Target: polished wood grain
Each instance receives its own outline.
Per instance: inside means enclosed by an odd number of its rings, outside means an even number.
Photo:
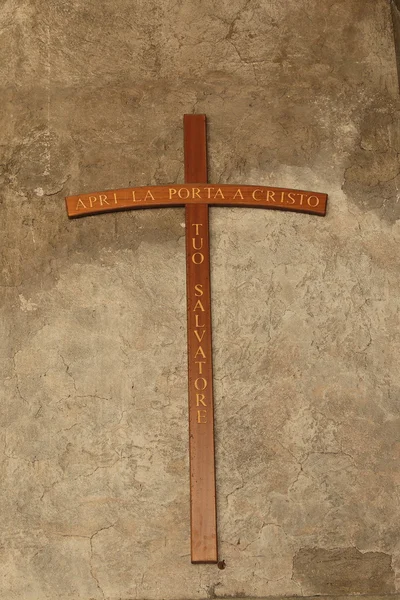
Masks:
[[[184,115],[185,183],[166,186],[146,186],[87,193],[66,197],[67,215],[74,218],[116,211],[179,206],[185,205],[186,220],[188,358],[189,416],[190,481],[191,499],[191,558],[193,563],[214,563],[218,561],[217,538],[213,397],[209,233],[208,206],[246,207],[292,211],[322,216],[326,214],[327,194],[282,188],[248,185],[207,184],[206,120],[205,115]]]
[[[214,436],[213,378],[212,367],[211,310],[209,231],[208,204],[198,203],[186,205],[186,245],[187,291],[188,382],[189,418],[190,488],[191,500],[191,559],[193,563],[214,563],[218,560],[217,547],[216,494]],[[206,123],[205,115],[184,115],[184,126],[185,183],[207,182]]]
[[[120,189],[88,193],[66,197],[67,215],[72,218],[123,210],[130,210],[171,206],[193,205],[204,204],[216,206],[248,207],[291,211],[307,213],[322,216],[326,215],[327,195],[321,193],[273,187],[244,185],[206,185],[201,181],[165,186],[150,186]]]

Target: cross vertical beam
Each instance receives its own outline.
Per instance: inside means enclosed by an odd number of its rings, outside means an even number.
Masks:
[[[186,241],[188,352],[190,488],[191,506],[191,563],[217,563],[216,498],[214,437],[214,418],[212,364],[210,267],[208,204],[186,204]],[[184,137],[185,183],[207,183],[206,115],[184,115]]]

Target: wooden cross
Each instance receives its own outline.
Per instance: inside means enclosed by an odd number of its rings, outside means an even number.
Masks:
[[[210,291],[210,266],[208,209],[209,205],[279,209],[324,216],[326,211],[327,194],[261,186],[237,185],[207,185],[206,115],[184,115],[185,185],[153,186],[113,190],[67,197],[66,201],[68,216],[72,218],[114,211],[144,208],[186,205],[187,311],[189,426],[190,480],[191,514],[191,559],[193,563],[217,563],[216,493],[215,472],[212,362]]]

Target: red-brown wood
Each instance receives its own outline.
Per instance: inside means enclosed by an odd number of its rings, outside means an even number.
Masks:
[[[188,348],[189,441],[190,468],[191,518],[191,559],[193,563],[217,563],[216,489],[215,474],[213,386],[211,326],[209,232],[208,205],[200,203],[186,205],[186,237]],[[185,183],[201,182],[207,183],[206,129],[206,115],[184,115],[184,126]]]
[[[191,204],[206,204],[210,206],[223,206],[246,207],[285,210],[312,214],[324,216],[326,212],[327,195],[315,192],[263,186],[237,185],[204,185],[204,181],[184,184],[176,184],[168,186],[148,186],[95,192],[66,197],[67,212],[71,218],[116,211],[171,206],[179,206]]]
[[[254,207],[302,212],[322,216],[326,214],[327,194],[263,186],[235,185],[207,185],[206,128],[205,115],[184,115],[185,184],[181,185],[138,187],[83,194],[66,198],[68,216],[72,218],[122,210],[185,205],[186,211],[187,297],[188,325],[189,440],[190,450],[191,526],[191,556],[194,563],[217,563],[216,503],[214,436],[210,289],[210,271],[208,205],[243,207]]]

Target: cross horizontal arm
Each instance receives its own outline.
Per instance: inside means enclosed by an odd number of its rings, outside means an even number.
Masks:
[[[105,191],[66,197],[67,215],[72,218],[102,213],[151,207],[180,206],[191,204],[205,204],[217,206],[256,207],[267,209],[276,209],[307,213],[322,216],[326,214],[327,194],[289,189],[260,186],[240,185],[176,184],[178,185],[138,187]]]

